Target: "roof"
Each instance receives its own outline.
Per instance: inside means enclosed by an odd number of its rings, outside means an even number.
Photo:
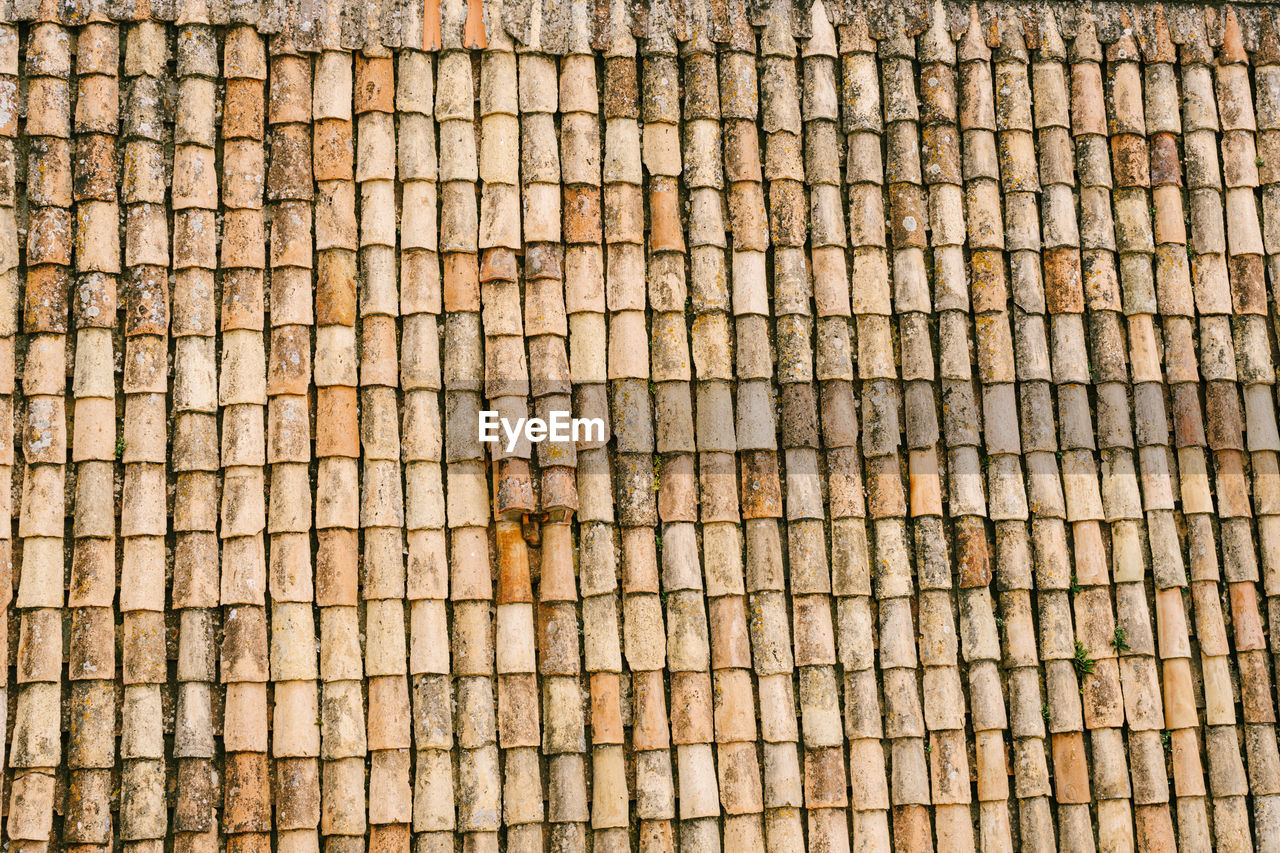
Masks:
[[[197,851],[566,850],[629,851],[1280,849],[1280,769],[1271,618],[1280,613],[1280,437],[1274,388],[1280,243],[1280,25],[1274,4],[760,2],[491,1],[63,4],[20,1],[0,16],[0,485],[12,523],[0,532],[0,840],[22,850],[143,845]],[[550,436],[513,427],[566,414],[601,428]],[[495,443],[480,432],[495,417],[513,428]]]

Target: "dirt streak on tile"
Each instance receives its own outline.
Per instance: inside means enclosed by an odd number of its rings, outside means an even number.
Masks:
[[[177,184],[165,159],[164,148],[171,136],[161,96],[168,74],[167,32],[161,23],[146,21],[125,29],[124,72],[131,111],[125,114],[124,156],[128,166],[122,188],[125,218],[124,342],[122,450],[123,475],[119,530],[123,545],[119,605],[122,617],[121,792],[118,836],[127,843],[162,843],[167,834],[165,732],[154,722],[161,718],[168,681],[164,620],[166,584],[165,538],[168,531],[166,498],[167,422],[170,239],[166,208],[170,188],[175,207],[194,197],[211,200],[216,197],[207,179],[193,185]],[[260,695],[265,710],[265,688]]]
[[[270,145],[266,187],[270,225],[270,344],[267,369],[267,460],[271,475],[268,523],[272,706],[272,741],[277,837],[281,848],[304,850],[317,848],[320,817],[320,703],[314,609],[315,582],[311,548],[312,494],[310,475],[312,452],[308,392],[312,377],[311,327],[314,323],[311,285],[314,254],[312,236],[313,187],[312,60],[286,40],[274,40],[270,46],[267,118]]]
[[[224,49],[223,71],[226,82],[223,129],[224,159],[235,156],[235,168],[225,164],[222,190],[223,224],[220,266],[223,273],[219,404],[222,408],[222,450],[223,484],[220,532],[223,555],[220,598],[224,613],[219,675],[225,685],[222,831],[238,850],[257,851],[268,849],[273,820],[268,755],[268,629],[265,604],[267,573],[265,555],[265,455],[266,359],[264,335],[264,278],[266,258],[264,211],[265,158],[264,141],[266,54],[264,40],[252,27],[241,26],[227,32]]]
[[[1182,126],[1194,310],[1198,315],[1199,353],[1190,334],[1178,351],[1179,363],[1189,366],[1190,379],[1200,381],[1206,399],[1219,405],[1201,407],[1199,395],[1182,394],[1176,402],[1175,419],[1184,447],[1179,451],[1184,509],[1190,531],[1190,570],[1204,701],[1204,734],[1214,826],[1225,828],[1246,845],[1252,838],[1247,804],[1239,795],[1248,787],[1233,700],[1227,700],[1230,649],[1219,591],[1232,524],[1213,527],[1211,513],[1230,518],[1241,514],[1244,484],[1239,430],[1214,421],[1217,414],[1225,420],[1226,389],[1234,399],[1235,360],[1225,315],[1232,311],[1223,238],[1217,144],[1218,119],[1209,64],[1214,59],[1202,27],[1180,49],[1180,81],[1182,88]],[[1234,531],[1237,535],[1249,521],[1237,518]],[[1217,486],[1217,507],[1210,494],[1210,482]],[[1217,544],[1224,546],[1222,563],[1217,555]],[[1215,472],[1211,482],[1208,466],[1211,460]]]
[[[71,140],[71,90],[72,48],[70,31],[44,16],[29,28],[26,55],[27,92],[26,131],[36,167],[27,174],[26,288],[22,330],[28,337],[22,384],[25,407],[20,434],[24,467],[17,533],[22,540],[22,563],[14,605],[19,615],[16,676],[17,692],[8,760],[12,770],[6,832],[13,841],[41,847],[52,839],[56,771],[63,759],[60,727],[62,691],[65,499],[67,421],[65,410],[71,275],[73,258]]]
[[[19,93],[19,32],[16,26],[0,23],[0,364],[5,366],[0,372],[0,498],[11,522],[0,530],[0,656],[6,663],[0,676],[0,724],[8,733],[10,685],[8,669],[10,607],[13,602],[13,494],[15,413],[21,405],[17,394],[16,339],[22,290],[16,204],[19,192],[17,180]],[[6,772],[9,748],[7,740],[0,748],[0,775]]]
[[[117,578],[115,539],[115,465],[124,437],[117,438],[115,339],[120,266],[118,164],[120,44],[118,27],[106,22],[88,25],[78,33],[77,83],[81,94],[73,123],[75,160],[71,177],[77,209],[78,276],[71,311],[76,332],[72,457],[76,465],[75,527],[68,600],[71,628],[67,657],[72,717],[68,747],[68,839],[80,843],[111,844],[111,774],[116,762],[115,725],[116,676],[114,603]]]
[[[683,47],[684,123],[681,178],[690,202],[686,230],[690,267],[685,297],[688,307],[671,305],[671,310],[683,310],[691,341],[698,475],[694,483],[691,460],[661,467],[674,497],[690,491],[700,506],[704,584],[707,593],[712,679],[713,722],[721,807],[724,812],[723,849],[762,851],[765,844],[759,724],[755,700],[742,547],[743,535],[737,473],[733,394],[733,347],[730,328],[730,274],[726,264],[726,225],[720,201],[725,184],[721,152],[722,131],[717,56],[706,30],[709,21],[697,22],[699,34]]]
[[[220,458],[218,433],[217,338],[219,313],[216,290],[219,190],[216,172],[217,120],[219,89],[218,37],[213,28],[200,21],[180,27],[177,38],[178,98],[189,107],[175,122],[175,185],[183,180],[204,188],[183,210],[174,212],[174,280],[170,329],[173,336],[172,443],[170,466],[174,476],[173,521],[174,544],[171,606],[179,611],[177,685],[173,749],[176,797],[172,821],[175,845],[194,850],[217,845],[215,700],[218,682],[216,636],[220,622],[220,555],[217,541]],[[310,563],[309,536],[305,560]]]
[[[1253,794],[1254,839],[1259,846],[1280,844],[1280,816],[1276,812],[1276,793],[1280,788],[1280,758],[1277,754],[1275,701],[1259,600],[1259,551],[1269,553],[1274,543],[1271,531],[1262,531],[1255,540],[1250,517],[1259,512],[1280,443],[1277,433],[1274,397],[1269,386],[1273,370],[1266,330],[1267,301],[1262,260],[1263,244],[1255,197],[1256,147],[1253,136],[1256,126],[1247,56],[1237,15],[1228,9],[1214,72],[1221,132],[1220,153],[1224,184],[1228,274],[1232,296],[1232,317],[1237,379],[1245,407],[1242,419],[1235,387],[1219,412],[1209,396],[1210,446],[1215,448],[1216,420],[1234,440],[1228,446],[1244,446],[1253,480],[1243,486],[1254,495],[1252,513],[1247,503],[1240,505],[1240,518],[1224,519],[1224,573],[1228,583],[1237,667],[1241,681],[1241,701],[1250,789]],[[1239,426],[1243,425],[1246,441],[1239,440]],[[1226,516],[1220,498],[1219,516]]]
[[[860,390],[861,446],[855,460],[861,465],[848,472],[848,487],[854,496],[865,494],[865,501],[849,497],[851,559],[846,571],[845,600],[841,601],[841,659],[845,667],[845,735],[849,742],[853,849],[882,849],[890,846],[890,792],[884,739],[886,732],[880,697],[881,665],[876,653],[878,581],[889,558],[893,531],[881,520],[891,487],[897,485],[898,500],[902,503],[897,461],[892,459],[892,471],[885,471],[878,413],[873,407],[877,379],[885,378],[884,359],[892,359],[892,339],[889,333],[888,261],[884,246],[881,138],[881,99],[875,50],[864,15],[858,14],[839,30],[841,89],[841,127],[845,134],[846,159],[844,177],[848,201],[849,259],[856,374]],[[896,442],[898,425],[890,425]]]

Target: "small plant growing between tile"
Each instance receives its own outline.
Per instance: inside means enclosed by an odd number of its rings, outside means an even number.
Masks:
[[[653,454],[653,477],[652,490],[656,492],[660,490],[660,481],[663,463],[662,458],[658,453]]]
[[[1079,594],[1082,590],[1082,588],[1074,571],[1073,570],[1070,580],[1070,593],[1074,596]]]
[[[1113,637],[1111,642],[1114,649],[1118,652],[1122,653],[1130,649],[1127,639],[1127,630],[1122,626],[1118,624],[1115,628]]]
[[[1041,714],[1044,721],[1047,726],[1049,723],[1050,715],[1049,707],[1047,703],[1042,703]]]
[[[120,435],[117,439],[115,447],[115,459],[121,459],[127,447],[127,443],[124,437]]]
[[[1074,644],[1074,652],[1072,660],[1072,664],[1078,676],[1083,677],[1092,673],[1096,665],[1096,661],[1092,657],[1089,650],[1077,639]]]

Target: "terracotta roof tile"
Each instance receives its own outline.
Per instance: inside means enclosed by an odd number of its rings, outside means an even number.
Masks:
[[[18,427],[0,446],[0,483],[21,466],[13,640],[10,838],[36,844],[158,843],[303,848],[497,847],[700,849],[833,848],[1191,847],[1275,839],[1275,711],[1266,659],[1274,578],[1277,428],[1264,286],[1275,240],[1274,20],[1262,7],[975,9],[942,2],[885,10],[859,3],[595,5],[448,0],[443,9],[388,4],[306,11],[290,3],[66,10],[24,2],[0,33],[0,366],[0,423]],[[514,417],[601,417],[605,436],[487,448],[474,429],[482,409]]]

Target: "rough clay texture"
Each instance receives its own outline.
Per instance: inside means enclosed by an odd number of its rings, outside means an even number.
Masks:
[[[1271,619],[1280,620],[1280,440],[1274,384],[1280,272],[1280,23],[1274,5],[792,0],[0,0],[0,491],[12,522],[0,534],[0,841],[13,851],[133,849],[147,853],[630,852],[1280,850],[1280,777]],[[604,440],[483,445],[476,435],[482,409],[513,419],[565,411],[608,424]]]

